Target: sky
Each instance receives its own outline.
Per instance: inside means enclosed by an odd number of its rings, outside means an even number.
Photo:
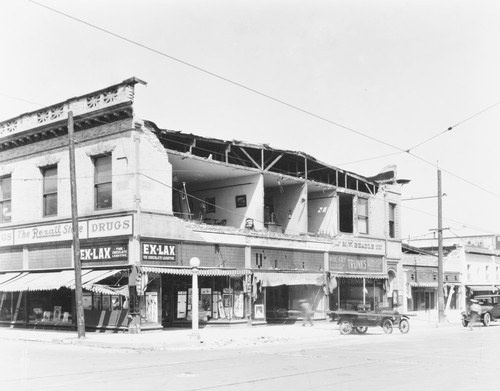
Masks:
[[[2,85],[0,89],[0,121],[106,87],[134,76],[147,82],[147,86],[136,85],[136,113],[140,118],[153,121],[158,127],[227,140],[237,140],[306,153],[323,162],[365,176],[373,176],[389,165],[396,165],[398,178],[412,180],[402,187],[402,230],[404,239],[433,238],[437,225],[437,167],[442,173],[444,236],[499,234],[500,206],[499,155],[500,91],[500,5],[498,1],[439,0],[346,0],[312,1],[158,0],[71,0],[1,0],[0,42]]]

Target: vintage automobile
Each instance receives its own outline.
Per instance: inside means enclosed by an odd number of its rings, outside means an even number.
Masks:
[[[484,326],[489,326],[490,322],[500,319],[500,294],[491,294],[487,295],[478,295],[473,298],[478,301],[481,308],[481,312],[480,317],[482,322]],[[470,310],[468,307],[467,310],[462,313],[462,324],[465,328],[469,325],[470,317]]]
[[[369,327],[381,327],[386,334],[392,333],[394,327],[398,327],[400,331],[405,334],[409,332],[410,326],[409,319],[407,315],[400,314],[396,311],[392,310],[385,310],[365,311],[367,310],[349,311],[340,310],[338,311],[330,311],[329,314],[331,321],[337,322],[339,326],[339,330],[341,334],[346,335],[350,334],[355,330],[360,334],[366,333]]]

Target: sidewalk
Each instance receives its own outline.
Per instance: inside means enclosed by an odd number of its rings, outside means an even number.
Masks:
[[[199,330],[199,338],[193,335],[191,330],[186,328],[178,329],[167,329],[160,331],[144,331],[138,334],[119,333],[121,334],[86,332],[85,338],[79,339],[76,332],[23,329],[0,328],[0,340],[16,340],[104,348],[143,350],[215,349],[282,343],[304,343],[324,340],[339,335],[338,327],[336,323],[325,321],[316,321],[314,327],[302,327],[300,323],[289,325],[266,325],[250,327],[233,327],[203,328]],[[438,328],[437,322],[411,317],[410,322],[411,330]],[[443,324],[438,326],[461,327],[456,322]]]

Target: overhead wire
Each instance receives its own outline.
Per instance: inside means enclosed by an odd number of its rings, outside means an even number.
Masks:
[[[407,153],[417,159],[427,164],[439,169],[456,178],[491,195],[500,198],[500,195],[493,192],[464,178],[429,161],[413,153],[413,150],[425,144],[450,131],[456,127],[476,117],[500,104],[500,101],[495,103],[476,113],[462,120],[433,136],[424,140],[408,149],[404,149],[339,123],[292,104],[284,101],[220,75],[183,60],[175,57],[146,45],[123,36],[53,8],[32,0],[30,0],[32,3],[64,16],[122,40],[187,66],[221,80],[236,86],[303,113],[328,123],[376,142],[397,150],[398,152],[360,160],[344,164],[351,164],[396,155],[402,153]]]
[[[445,133],[471,119],[487,111],[500,104],[500,101],[495,103],[480,111],[458,122],[454,125],[434,136],[408,149],[401,148],[395,145],[366,134],[362,132],[297,106],[245,85],[186,61],[170,55],[154,48],[101,27],[33,0],[28,0],[34,4],[93,28],[127,42],[159,55],[170,59],[221,80],[241,88],[298,111],[343,129],[394,149],[402,153],[407,153],[412,156],[431,166],[436,167],[436,165],[417,155],[410,151]],[[500,195],[486,189],[448,170],[441,170],[471,185],[496,197],[500,198]]]

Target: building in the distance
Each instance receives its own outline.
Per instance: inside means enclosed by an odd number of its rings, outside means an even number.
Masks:
[[[74,273],[68,141],[68,113],[74,116],[77,196],[85,321],[88,328],[141,329],[190,324],[192,305],[198,305],[200,321],[209,325],[293,320],[297,318],[300,298],[311,302],[317,318],[324,318],[327,310],[337,308],[355,308],[359,305],[405,307],[403,273],[401,262],[400,186],[392,170],[369,178],[328,165],[305,153],[278,149],[265,145],[221,140],[162,129],[151,122],[138,118],[134,110],[134,89],[141,80],[132,79],[0,123],[0,324],[30,327],[75,327]],[[200,303],[192,303],[193,271],[198,277]],[[190,259],[200,258],[200,268],[192,269]]]
[[[499,293],[500,289],[500,236],[496,235],[456,236],[443,238],[443,246],[444,256],[443,260],[445,295],[451,294],[451,309],[464,310],[471,299],[478,295]],[[438,244],[437,239],[418,239],[410,241],[412,246],[428,253],[436,255],[438,251]],[[411,270],[410,263],[405,261],[405,267]],[[412,284],[412,280],[408,280],[408,284]]]

